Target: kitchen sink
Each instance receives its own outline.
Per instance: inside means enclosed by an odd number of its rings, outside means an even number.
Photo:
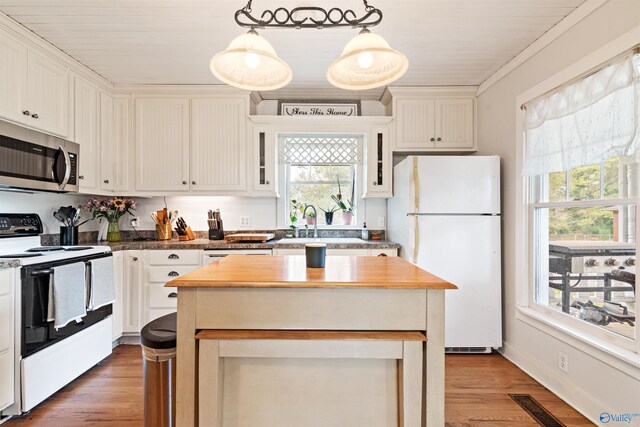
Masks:
[[[312,238],[285,238],[276,243],[287,244],[295,244],[316,243],[339,244],[362,244],[366,242],[361,239],[357,238],[320,238],[316,239]]]

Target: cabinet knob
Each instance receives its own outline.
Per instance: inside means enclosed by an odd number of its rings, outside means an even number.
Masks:
[[[133,261],[137,261],[139,259],[137,257],[133,257],[132,259]]]
[[[182,181],[183,186],[184,185],[187,185],[187,181]]]
[[[266,185],[269,185],[270,183],[270,181],[266,181]]]
[[[109,180],[107,179],[103,181],[105,184],[109,184]]]
[[[432,142],[435,142],[435,138],[431,137],[433,138],[430,138],[431,143]]]
[[[84,175],[80,175],[79,178],[80,180],[84,180]]]
[[[39,118],[38,114],[35,113],[31,115],[32,118],[37,119]]]
[[[191,183],[192,185],[196,185],[196,181],[192,181]]]
[[[21,113],[23,113],[23,115],[31,115],[31,113],[27,110],[25,110]]]
[[[377,180],[376,182],[375,180],[373,183],[374,186],[377,186],[378,184]]]
[[[437,141],[441,141],[442,139],[443,138],[439,137],[438,136]]]

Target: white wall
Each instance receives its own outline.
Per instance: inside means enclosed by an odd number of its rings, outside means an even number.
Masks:
[[[168,209],[176,210],[194,230],[200,231],[207,230],[207,210],[220,208],[226,230],[241,230],[239,216],[251,216],[251,226],[243,229],[252,230],[271,230],[276,229],[276,199],[270,198],[224,197],[200,197],[185,196],[183,197],[166,197]],[[52,213],[61,206],[71,205],[75,206],[86,203],[90,196],[86,195],[74,195],[47,193],[26,194],[7,192],[0,192],[0,212],[34,212],[40,215],[44,223],[45,233],[58,233],[59,222],[53,218]],[[148,213],[164,208],[164,200],[160,197],[153,198],[137,198],[138,206],[136,214],[140,219],[140,230],[153,230],[155,225]],[[378,217],[386,215],[386,199],[366,199],[367,224],[370,229],[381,229],[376,226]],[[80,231],[90,231],[97,230],[97,222],[92,221],[80,227]],[[128,218],[124,218],[120,223],[122,229],[130,229]],[[84,213],[82,218],[90,218],[89,213]]]
[[[640,413],[640,380],[593,357],[593,350],[583,351],[538,329],[516,319],[516,280],[515,261],[516,235],[515,222],[516,188],[522,181],[516,169],[516,97],[520,94],[633,28],[640,25],[640,0],[610,0],[478,97],[478,115],[479,155],[498,154],[502,159],[502,188],[504,284],[504,325],[505,355],[515,361],[524,369],[594,421],[598,420],[599,414],[604,411]],[[569,355],[569,373],[558,370],[558,351]],[[632,425],[640,425],[640,419],[636,418]]]

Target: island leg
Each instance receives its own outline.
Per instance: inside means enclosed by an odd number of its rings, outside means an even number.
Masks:
[[[425,360],[426,390],[424,401],[426,408],[426,427],[440,427],[444,426],[445,395],[444,394],[445,389],[444,376],[445,371],[444,356],[444,317],[445,313],[444,298],[444,290],[429,290],[427,293],[427,319],[426,332],[427,336]]]
[[[197,371],[197,341],[195,337],[196,330],[195,317],[196,310],[195,306],[196,296],[196,289],[180,288],[178,292],[177,329],[177,358],[176,362],[177,370],[176,399],[176,424],[181,427],[196,426],[197,404],[197,386],[198,382]]]

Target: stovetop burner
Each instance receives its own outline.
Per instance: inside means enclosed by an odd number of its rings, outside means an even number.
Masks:
[[[30,258],[44,255],[41,253],[20,253],[18,254],[4,254],[0,255],[0,258]]]
[[[38,247],[27,249],[26,252],[45,252],[60,251],[64,249],[63,247],[59,246],[46,246],[44,247]]]

